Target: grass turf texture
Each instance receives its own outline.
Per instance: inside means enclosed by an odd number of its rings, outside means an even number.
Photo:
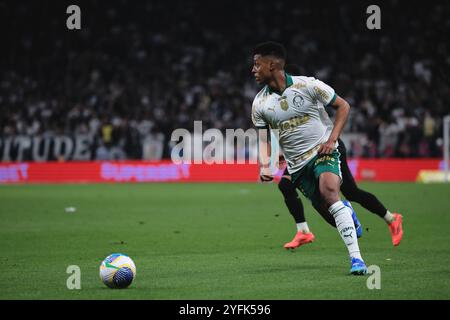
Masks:
[[[332,228],[313,210],[308,202],[304,202],[308,222],[316,237],[315,242],[301,247],[292,253],[281,247],[295,234],[295,225],[275,184],[154,184],[78,185],[22,185],[0,186],[0,265],[1,299],[450,299],[450,196],[450,185],[390,184],[366,184],[361,187],[375,193],[392,211],[399,210],[404,216],[404,238],[399,247],[393,248],[386,224],[378,217],[353,204],[364,227],[363,238],[359,240],[362,253],[368,265],[377,264],[381,269],[381,290],[369,290],[366,286],[367,276],[350,276],[347,251],[336,230]],[[99,266],[104,257],[115,252],[127,253],[137,265],[137,277],[129,288],[121,290],[108,289],[99,279]],[[67,275],[66,270],[69,265],[78,265],[81,269],[81,290],[68,290],[66,286]],[[76,207],[76,212],[67,213],[65,207]]]

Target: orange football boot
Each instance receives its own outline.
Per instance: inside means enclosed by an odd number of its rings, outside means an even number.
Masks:
[[[302,245],[313,242],[315,238],[312,232],[306,233],[302,233],[304,232],[300,231],[298,232],[297,232],[294,238],[291,242],[286,243],[284,246],[285,249],[294,249]]]
[[[389,223],[389,228],[392,238],[392,242],[394,246],[398,246],[400,243],[402,239],[403,234],[402,223],[402,215],[397,213],[392,213],[395,218],[395,219],[390,225]]]

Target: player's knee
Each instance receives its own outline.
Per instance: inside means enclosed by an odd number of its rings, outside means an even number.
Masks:
[[[339,201],[339,189],[333,186],[325,185],[320,189],[321,196],[325,203],[328,207],[335,203],[335,202]]]

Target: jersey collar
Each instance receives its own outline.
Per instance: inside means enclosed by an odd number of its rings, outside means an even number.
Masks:
[[[285,72],[285,86],[286,84],[285,90],[292,85],[293,85],[293,80],[291,75]],[[267,84],[266,89],[266,93],[271,94],[273,93],[273,91]]]

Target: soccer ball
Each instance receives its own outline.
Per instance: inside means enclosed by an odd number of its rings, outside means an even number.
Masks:
[[[124,254],[119,253],[115,253],[110,255],[104,259],[100,266],[100,277],[104,284],[111,288],[125,288],[129,286],[132,282],[136,275],[136,268],[134,263],[131,258]]]

